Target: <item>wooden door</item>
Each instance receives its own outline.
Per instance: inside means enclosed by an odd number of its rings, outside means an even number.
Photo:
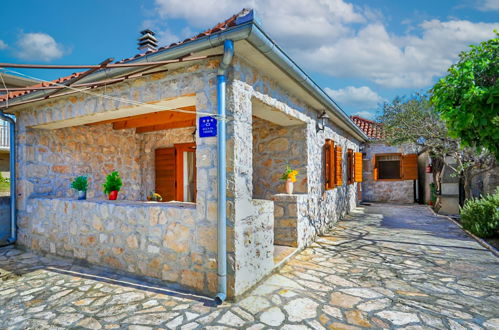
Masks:
[[[176,200],[176,166],[175,147],[169,148],[155,149],[155,192],[161,195],[164,202],[169,201]]]

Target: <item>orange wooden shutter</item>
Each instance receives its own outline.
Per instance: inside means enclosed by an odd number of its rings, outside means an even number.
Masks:
[[[334,142],[331,140],[327,139],[324,146],[325,168],[325,190],[329,190],[334,188]]]
[[[378,180],[378,167],[377,169],[378,163],[375,155],[374,154],[372,159],[373,175],[373,180],[376,181]]]
[[[162,148],[155,150],[155,192],[161,195],[164,201],[170,201],[175,200],[176,194],[176,169],[175,148]]]
[[[357,182],[362,182],[362,177],[363,179],[362,173],[363,169],[362,166],[363,156],[361,152],[355,152],[354,155],[354,181]]]
[[[353,155],[353,151],[352,149],[348,149],[347,152],[347,180],[348,184],[352,184],[354,181],[354,174]]]
[[[338,146],[336,146],[335,159],[335,168],[336,172],[335,179],[336,186],[340,186],[343,184],[342,177],[343,172],[342,169],[342,161],[343,163],[342,156],[342,147]]]
[[[405,180],[417,180],[418,178],[417,157],[418,159],[417,154],[409,154],[405,155],[402,155],[401,160],[401,167],[402,179]]]

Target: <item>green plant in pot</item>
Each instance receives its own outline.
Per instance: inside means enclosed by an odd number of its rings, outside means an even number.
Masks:
[[[73,180],[71,184],[71,188],[75,189],[78,193],[78,200],[85,200],[86,198],[86,192],[88,188],[88,178],[85,176],[78,176]]]
[[[116,200],[120,189],[122,186],[122,181],[118,172],[114,170],[111,174],[107,175],[105,183],[103,185],[103,190],[106,195],[108,195],[110,201],[111,200]]]

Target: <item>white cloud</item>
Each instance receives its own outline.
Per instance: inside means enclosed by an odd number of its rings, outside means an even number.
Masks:
[[[266,31],[302,66],[334,77],[360,78],[369,80],[381,86],[396,88],[425,88],[431,86],[435,79],[443,75],[448,67],[456,60],[459,53],[469,45],[494,37],[493,29],[499,29],[499,23],[476,23],[465,20],[431,20],[407,27],[407,34],[394,34],[388,32],[380,12],[366,7],[357,7],[343,0],[289,0],[284,2],[276,0],[247,0],[243,1],[229,0],[208,0],[201,2],[194,0],[156,0],[157,10],[162,18],[176,18],[185,19],[194,28],[207,28],[239,11],[244,7],[253,7],[261,18]],[[498,0],[483,0],[486,5],[493,9]]]
[[[358,112],[352,113],[352,115],[356,115],[366,119],[373,120],[375,119],[375,113],[367,111],[360,111]]]
[[[329,88],[325,88],[325,90],[334,100],[347,109],[355,111],[358,110],[372,110],[377,108],[378,104],[382,103],[384,99],[371,89],[367,86],[356,87],[352,86],[348,86],[342,89],[334,90]]]
[[[481,10],[482,11],[495,11],[499,10],[499,0],[484,0],[478,2],[477,9]]]
[[[6,49],[8,46],[3,40],[0,40],[0,50]]]
[[[16,44],[17,48],[16,53],[17,57],[24,60],[38,60],[47,62],[62,57],[64,54],[64,50],[61,44],[57,43],[50,35],[43,33],[22,33],[20,36]]]

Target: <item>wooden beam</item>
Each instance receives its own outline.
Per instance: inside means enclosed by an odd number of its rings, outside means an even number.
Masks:
[[[115,121],[113,123],[113,129],[117,130],[122,129],[145,127],[153,125],[157,125],[166,124],[173,122],[180,121],[191,120],[195,119],[196,115],[195,110],[191,113],[187,113],[171,111],[161,111],[158,112],[136,116],[128,119]]]
[[[194,57],[182,57],[177,59],[160,61],[150,62],[134,62],[120,63],[110,64],[106,67],[111,68],[134,67],[144,67],[158,65],[163,65],[175,63],[192,61],[204,59],[218,56],[222,56],[224,54],[214,54],[210,55]],[[52,65],[24,64],[4,63],[0,63],[0,67],[7,68],[20,68],[43,69],[100,69],[102,65]]]
[[[132,120],[144,118],[144,116],[151,116],[160,113],[164,112],[173,113],[183,113],[181,112],[176,112],[172,110],[167,110],[169,111],[161,111],[153,112],[141,115],[123,117],[121,118],[116,118],[97,122],[91,123],[86,124],[86,126],[92,126],[104,124],[115,123]],[[176,109],[186,111],[192,111],[195,115],[196,107],[194,106],[187,106],[185,107],[180,107]]]
[[[195,127],[196,125],[196,121],[194,118],[193,120],[179,121],[173,122],[166,124],[148,126],[144,127],[136,128],[136,133],[144,133],[156,131],[163,130],[178,128],[191,127]]]

